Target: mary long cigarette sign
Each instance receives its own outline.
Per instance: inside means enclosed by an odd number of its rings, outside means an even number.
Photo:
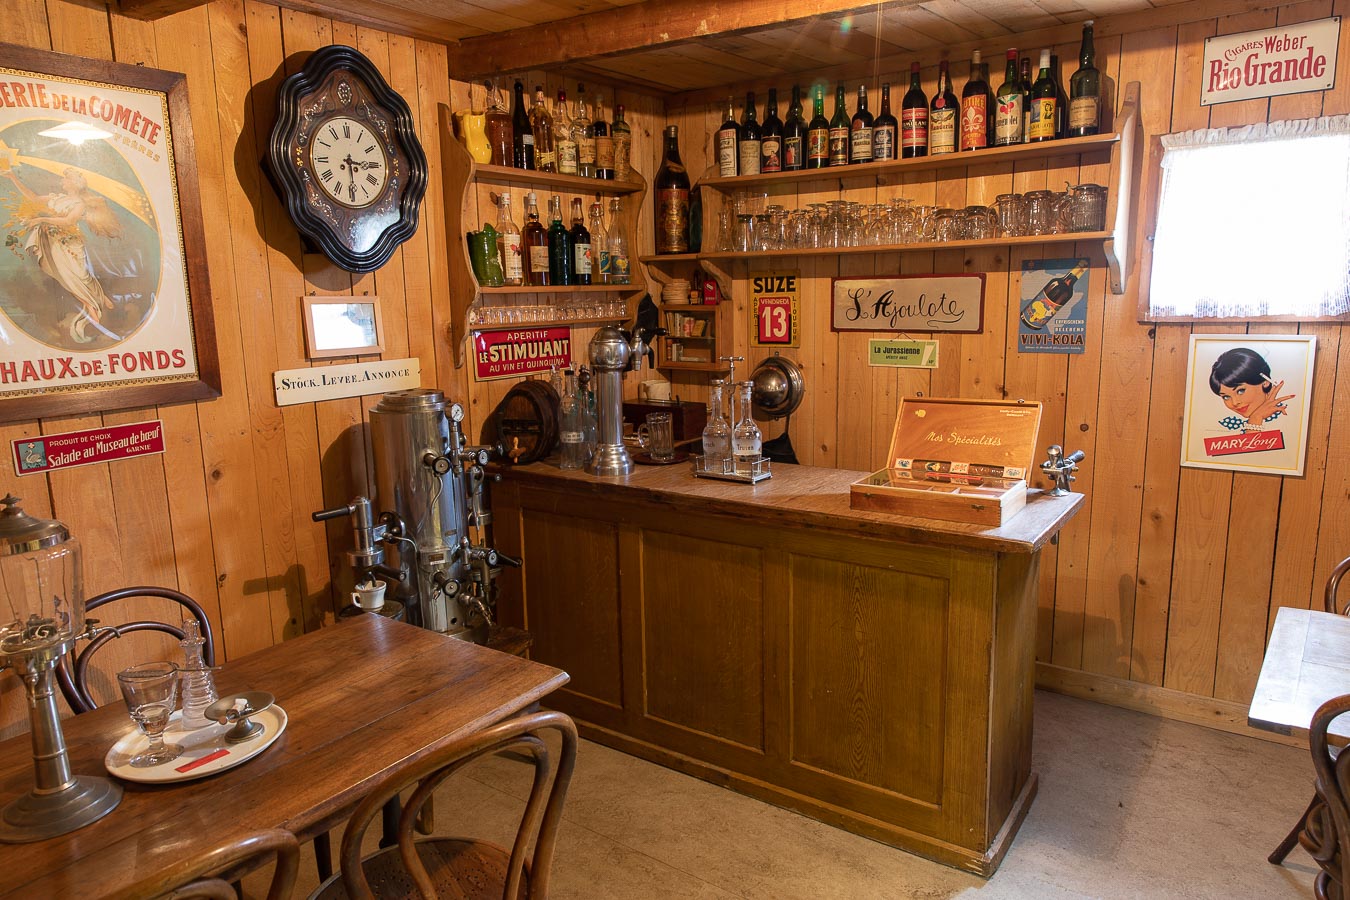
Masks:
[[[1331,89],[1335,83],[1340,20],[1340,16],[1262,30],[1207,38],[1205,43],[1201,105],[1208,105],[1256,98]]]

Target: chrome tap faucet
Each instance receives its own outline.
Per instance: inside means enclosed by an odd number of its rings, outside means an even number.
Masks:
[[[600,329],[590,342],[588,349],[589,362],[595,374],[597,421],[597,444],[595,452],[585,468],[588,473],[599,476],[626,476],[632,472],[633,464],[622,438],[622,376],[626,371],[641,372],[643,355],[647,352],[645,331],[639,327],[629,334],[611,325]]]

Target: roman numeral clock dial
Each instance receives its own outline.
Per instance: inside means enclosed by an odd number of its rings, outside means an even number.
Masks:
[[[427,181],[427,162],[416,135],[411,110],[402,97],[389,87],[373,64],[354,48],[332,45],[312,53],[300,71],[286,79],[278,92],[278,116],[269,141],[265,166],[292,219],[308,245],[348,271],[362,273],[380,269],[399,245],[414,234]]]

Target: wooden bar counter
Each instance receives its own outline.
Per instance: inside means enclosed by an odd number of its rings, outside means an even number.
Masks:
[[[772,480],[752,486],[693,478],[688,464],[639,468],[628,478],[600,479],[546,462],[509,469],[492,489],[496,546],[525,563],[502,580],[501,618],[533,632],[533,658],[568,671],[572,681],[549,701],[575,718],[586,737],[841,827],[985,876],[996,870],[1035,794],[1036,778],[1030,770],[1038,552],[1080,508],[1081,495],[1057,498],[1032,489],[1026,508],[1004,527],[993,528],[851,510],[848,487],[867,473],[792,465],[777,466]]]

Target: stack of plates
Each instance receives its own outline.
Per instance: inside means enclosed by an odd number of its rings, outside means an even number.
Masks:
[[[663,286],[662,301],[668,304],[687,304],[689,300],[690,281],[686,279],[674,279]]]

